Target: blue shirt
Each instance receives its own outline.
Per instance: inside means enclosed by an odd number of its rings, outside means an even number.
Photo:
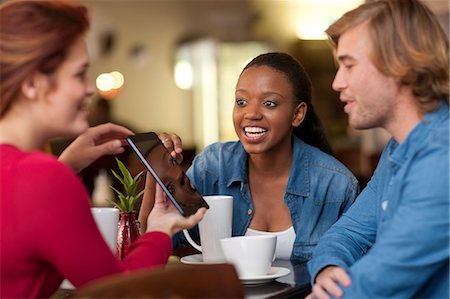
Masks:
[[[284,202],[289,209],[292,223],[296,233],[296,237],[291,258],[307,261],[311,258],[312,250],[326,230],[346,211],[353,202],[359,192],[359,187],[357,181],[350,171],[333,157],[305,143],[296,137],[293,137],[293,160],[284,198]],[[248,155],[240,142],[229,142],[225,143],[216,143],[209,146],[196,156],[187,174],[193,184],[202,195],[233,195],[233,223],[232,236],[244,235],[252,219],[254,207],[250,192],[248,178]],[[184,242],[184,236],[178,234],[174,239],[174,247],[178,246],[180,242]],[[192,236],[198,238],[198,232],[190,230]]]
[[[426,114],[423,120],[415,127],[401,145],[391,139],[386,146],[374,175],[355,203],[323,237],[313,254],[313,258],[308,265],[313,282],[320,269],[328,265],[338,265],[347,270],[352,280],[352,284],[348,288],[344,288],[344,298],[449,298],[449,105],[443,102],[437,111]]]

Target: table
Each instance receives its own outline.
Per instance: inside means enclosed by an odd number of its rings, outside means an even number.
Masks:
[[[278,259],[274,261],[273,266],[287,268],[291,271],[288,275],[278,278],[273,281],[265,283],[253,285],[243,285],[246,299],[286,298],[303,298],[310,293],[311,288],[309,274],[305,263],[287,260],[280,260]],[[61,298],[65,298],[72,295],[73,291],[67,283],[63,283],[61,287],[52,297],[57,299]],[[177,257],[172,256],[168,263],[167,267],[178,267],[182,265]]]
[[[287,260],[277,260],[274,261],[273,266],[287,268],[291,271],[287,276],[281,277],[272,282],[256,285],[244,285],[245,295],[247,299],[282,298],[303,298],[310,293],[311,288],[310,281],[310,277],[305,263]]]

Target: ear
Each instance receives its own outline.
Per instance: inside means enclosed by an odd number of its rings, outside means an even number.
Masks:
[[[305,102],[301,102],[295,109],[294,116],[292,122],[292,126],[297,127],[302,123],[306,115],[307,109],[307,105]]]
[[[45,76],[44,75],[39,73],[36,73],[30,76],[22,82],[21,87],[22,94],[28,99],[32,100],[36,100],[38,97],[40,90],[40,88],[42,88],[44,84],[43,80],[45,80]]]

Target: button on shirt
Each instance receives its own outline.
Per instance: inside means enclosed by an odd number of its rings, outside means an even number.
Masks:
[[[296,235],[291,258],[307,261],[311,258],[312,250],[320,238],[331,225],[336,222],[343,212],[347,210],[357,196],[359,189],[357,181],[349,170],[333,157],[305,143],[298,138],[293,136],[293,160],[284,198],[284,202],[289,210],[291,219]],[[188,169],[187,174],[193,184],[202,195],[233,195],[233,219],[232,236],[238,236],[245,235],[253,216],[254,207],[249,188],[248,177],[248,155],[240,142],[213,143],[194,158],[192,166]],[[175,248],[185,242],[183,234],[177,234],[173,239]],[[191,236],[198,238],[197,228],[190,230]]]
[[[449,298],[449,105],[443,101],[437,111],[426,114],[423,120],[412,131],[403,143],[399,144],[392,139],[386,146],[374,175],[355,203],[325,235],[313,253],[313,258],[308,264],[312,281],[322,268],[328,265],[338,265],[347,270],[353,282],[348,288],[344,288],[344,298]]]

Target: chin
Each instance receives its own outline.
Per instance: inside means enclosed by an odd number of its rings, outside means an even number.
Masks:
[[[89,128],[89,124],[86,122],[81,123],[81,121],[79,124],[75,125],[73,125],[70,131],[70,137],[76,137],[83,133]]]
[[[256,145],[244,144],[243,143],[244,149],[248,154],[259,154],[264,153],[266,152],[266,148],[260,145]]]

